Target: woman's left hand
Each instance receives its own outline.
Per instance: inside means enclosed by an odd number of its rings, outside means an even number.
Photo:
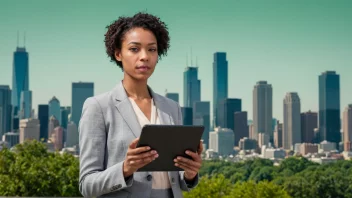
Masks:
[[[178,157],[174,160],[175,164],[175,166],[182,168],[185,171],[184,176],[186,180],[193,180],[198,173],[198,172],[201,167],[202,162],[201,155],[201,154],[203,150],[203,144],[201,140],[200,143],[198,147],[197,152],[193,152],[188,150],[187,149],[186,154],[190,156],[192,159],[185,158],[180,156]]]

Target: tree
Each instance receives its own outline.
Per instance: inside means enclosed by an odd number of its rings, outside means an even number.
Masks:
[[[67,197],[72,196],[81,196],[78,186],[79,170],[79,161],[74,156],[69,154],[49,153],[44,143],[33,140],[28,140],[23,143],[16,145],[12,151],[6,147],[0,151],[0,196],[63,196]]]
[[[196,188],[189,192],[184,192],[184,197],[187,198],[204,198],[223,197],[229,194],[232,188],[233,188],[233,184],[231,184],[230,180],[226,179],[223,175],[219,174],[220,175],[214,175],[211,177],[205,176],[201,177],[198,185]]]
[[[253,181],[248,181],[246,182],[239,182],[234,185],[234,187],[228,196],[224,196],[227,198],[289,198],[290,196],[279,186],[267,181],[262,181],[258,183],[257,183]]]
[[[298,173],[302,171],[310,166],[318,166],[318,164],[310,161],[306,158],[302,157],[290,157],[282,161],[279,167],[279,172],[283,172],[285,170],[290,170],[294,173]]]

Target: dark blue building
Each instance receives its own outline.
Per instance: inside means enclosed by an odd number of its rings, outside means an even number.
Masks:
[[[217,114],[218,120],[218,125],[216,126],[219,126],[223,128],[228,128],[233,130],[234,132],[235,128],[234,126],[235,120],[235,112],[240,112],[242,111],[241,104],[241,99],[229,98],[219,101],[218,108],[218,116]]]
[[[40,104],[42,105],[38,105],[38,118],[40,122],[40,132],[39,139],[43,139],[42,138],[46,141],[48,139],[48,135],[49,113],[49,107],[48,105]]]
[[[216,118],[217,114],[218,116],[217,109],[219,102],[227,98],[228,96],[228,62],[226,59],[226,53],[224,52],[216,52],[215,54],[214,52],[213,73],[213,113],[215,125],[219,125],[218,123],[218,119]]]
[[[14,52],[13,69],[13,73],[12,94],[12,105],[14,109],[14,115],[18,115],[19,108],[20,106],[21,92],[24,91],[28,91],[29,89],[29,68],[28,53],[27,53],[25,48],[17,47],[16,51]]]
[[[338,145],[341,140],[341,135],[340,131],[341,127],[340,118],[340,78],[338,74],[334,71],[326,71],[319,76],[319,130],[320,140],[322,141],[326,140],[327,141],[336,143],[336,148],[338,148]]]
[[[71,117],[71,121],[73,121],[78,127],[81,116],[83,107],[83,105],[86,99],[93,96],[94,94],[94,83],[86,82],[78,82],[76,83],[72,83],[72,96],[71,94],[72,100]]]
[[[67,140],[67,132],[68,118],[70,109],[67,107],[60,107],[61,123],[60,123],[62,128],[64,129],[63,132],[63,142],[66,142]]]
[[[193,125],[193,109],[189,107],[181,107],[181,110],[183,118],[183,125]]]
[[[187,107],[193,107],[194,102],[197,102],[201,100],[201,84],[199,79],[198,78],[198,68],[196,67],[187,67],[185,71],[184,72],[184,106]]]
[[[11,91],[9,86],[7,85],[0,85],[0,139],[6,133],[11,131],[12,130],[11,125],[12,127],[12,114],[11,95]]]
[[[165,97],[166,97],[175,101],[179,103],[179,94],[177,93],[166,93]]]

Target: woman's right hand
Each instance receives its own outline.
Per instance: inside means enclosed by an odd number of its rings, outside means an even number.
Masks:
[[[123,164],[123,174],[125,178],[130,176],[140,168],[148,164],[157,158],[158,156],[157,152],[155,150],[151,151],[150,152],[150,147],[142,147],[136,148],[139,138],[135,138],[129,146],[125,160]]]

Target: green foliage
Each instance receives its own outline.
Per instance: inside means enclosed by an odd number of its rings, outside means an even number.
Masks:
[[[233,163],[234,162],[216,161],[204,161],[200,173],[201,177],[198,186],[190,192],[184,192],[185,198],[205,198],[209,197],[240,198],[274,198],[278,197],[283,198],[308,198],[312,197],[327,198],[352,198],[352,161],[342,160],[336,162],[323,165],[319,165],[301,157],[291,157],[282,161],[279,166],[274,166],[270,160],[264,159],[256,159]],[[50,153],[42,142],[34,141],[27,141],[22,144],[17,144],[12,151],[5,149],[0,150],[0,196],[35,196],[39,197],[50,196],[59,196],[64,197],[81,196],[78,186],[79,168],[79,160],[69,154]]]
[[[242,189],[255,189],[257,190],[237,190],[235,194],[232,190],[226,197],[265,197],[268,195],[272,197],[287,197],[287,195],[271,195],[270,189],[276,189],[271,192],[280,192],[284,191],[293,198],[308,198],[312,197],[329,198],[335,197],[344,198],[352,198],[352,161],[342,160],[332,163],[321,165],[314,163],[303,157],[291,157],[282,161],[279,166],[274,166],[270,160],[264,159],[257,159],[234,163],[215,161],[204,161],[200,173],[203,175],[208,175],[223,174],[225,178],[235,185],[234,189],[241,189],[241,185],[246,186]],[[258,190],[261,185],[267,185],[266,190],[263,194],[259,194]],[[189,193],[193,195],[194,192]]]
[[[232,187],[233,189],[233,184],[231,184],[230,180],[226,179],[223,175],[214,175],[211,177],[206,177],[208,176],[201,177],[198,186],[190,192],[188,193],[184,193],[185,198],[205,198],[222,197],[230,194]]]
[[[274,184],[270,182],[264,181],[257,183],[253,181],[243,182],[238,182],[235,184],[233,184],[221,174],[217,175],[213,175],[212,177],[202,177],[198,186],[193,190],[184,194],[184,198],[211,198],[215,197],[220,198],[277,198],[289,198],[290,196],[281,187]]]
[[[231,192],[226,198],[288,198],[290,197],[287,192],[282,189],[281,187],[276,185],[271,182],[263,181],[261,181],[258,183],[255,182],[250,180],[251,181],[243,182],[239,182],[235,184],[233,189]]]
[[[73,156],[69,154],[49,153],[44,143],[33,140],[35,141],[27,141],[22,144],[15,145],[13,152],[6,148],[0,151],[0,196],[61,196],[65,197],[76,196],[81,196],[78,187],[79,161]]]

